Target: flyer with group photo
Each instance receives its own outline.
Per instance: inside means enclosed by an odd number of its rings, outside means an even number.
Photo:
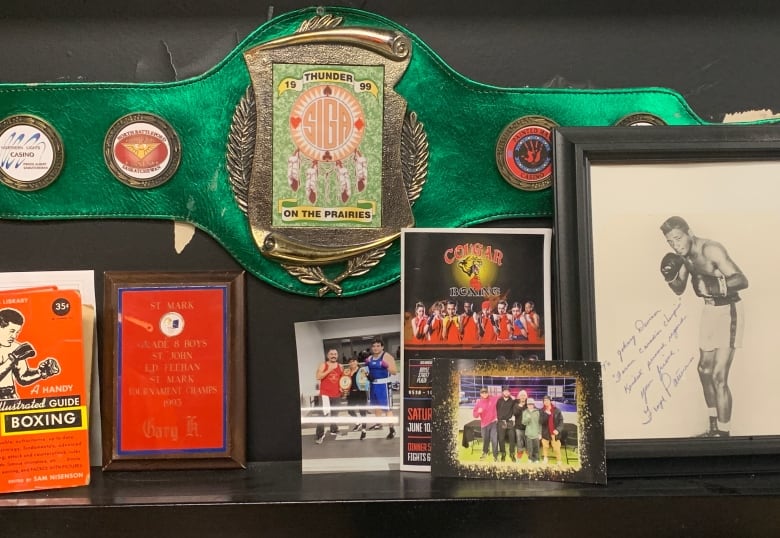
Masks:
[[[403,385],[403,435],[401,453],[401,470],[430,471],[432,430],[431,409],[433,363],[438,358],[462,358],[495,360],[520,359],[544,361],[552,359],[550,254],[552,230],[545,228],[412,229],[402,230],[402,256],[401,293]]]

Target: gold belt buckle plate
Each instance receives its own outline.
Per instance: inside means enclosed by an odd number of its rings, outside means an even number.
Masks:
[[[341,280],[366,273],[381,260],[390,244],[400,236],[401,229],[415,225],[411,207],[421,192],[427,176],[428,144],[424,128],[414,113],[407,111],[405,100],[393,89],[410,63],[412,41],[400,31],[359,27],[341,27],[342,18],[325,15],[305,21],[296,32],[252,48],[243,53],[252,81],[234,112],[228,145],[227,163],[234,197],[247,216],[254,240],[263,255],[279,262],[288,272],[306,284],[319,285],[318,295],[341,294]],[[344,270],[335,277],[327,278],[321,266],[344,262]]]

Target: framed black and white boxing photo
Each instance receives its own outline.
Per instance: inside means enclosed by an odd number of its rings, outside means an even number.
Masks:
[[[557,335],[558,354],[602,363],[607,458],[649,458],[717,456],[751,456],[751,464],[780,448],[780,392],[776,388],[780,367],[776,351],[777,317],[774,312],[780,301],[780,252],[774,245],[780,229],[780,130],[770,126],[723,126],[685,127],[561,128],[555,133],[556,175],[554,179]]]

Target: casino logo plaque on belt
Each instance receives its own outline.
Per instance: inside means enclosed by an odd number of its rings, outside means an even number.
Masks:
[[[352,276],[364,274],[379,262],[402,228],[415,225],[411,207],[420,194],[426,179],[428,152],[427,136],[415,113],[406,110],[406,101],[392,89],[408,67],[412,52],[410,39],[399,31],[341,26],[343,18],[324,15],[305,21],[295,33],[247,50],[244,55],[252,83],[235,109],[228,142],[228,170],[236,201],[246,214],[257,248],[303,283],[319,286],[318,295],[342,293],[341,281]],[[344,271],[329,279],[321,266],[345,261]]]
[[[57,177],[62,169],[64,157],[62,142],[59,135],[46,121],[31,115],[16,115],[7,118],[0,122],[0,181],[11,188],[22,191],[32,191],[41,189],[52,183]]]

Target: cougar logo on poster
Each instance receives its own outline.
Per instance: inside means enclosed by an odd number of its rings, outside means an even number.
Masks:
[[[443,262],[452,267],[453,286],[450,287],[450,297],[465,296],[497,296],[501,294],[501,287],[493,286],[498,276],[499,271],[503,263],[504,255],[501,250],[488,244],[476,243],[463,243],[446,249],[443,254]]]

